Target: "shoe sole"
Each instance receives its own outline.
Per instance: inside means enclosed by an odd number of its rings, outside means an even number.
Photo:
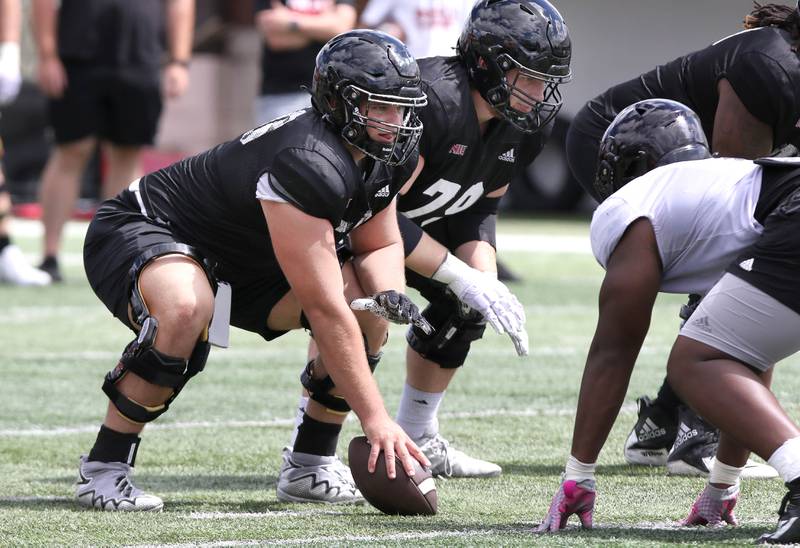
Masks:
[[[668,475],[676,476],[699,477],[707,477],[708,473],[689,464],[684,461],[677,460],[675,461],[667,461],[666,466]]]
[[[94,506],[93,504],[84,502],[81,498],[76,498],[77,503],[82,507],[88,510],[92,510],[100,512],[163,512],[163,502],[159,505],[147,508],[138,508],[132,507],[108,509],[103,507]]]
[[[317,504],[340,505],[360,505],[366,503],[366,500],[362,498],[349,500],[335,501],[328,501],[317,499],[304,498],[291,495],[277,488],[277,497],[280,502],[291,503],[304,503]]]

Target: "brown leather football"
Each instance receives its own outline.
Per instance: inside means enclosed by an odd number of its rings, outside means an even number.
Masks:
[[[434,480],[429,471],[423,468],[415,461],[415,476],[407,476],[399,458],[395,457],[396,469],[396,478],[390,481],[386,473],[384,452],[380,453],[377,461],[376,470],[373,474],[368,472],[367,465],[371,446],[364,435],[352,439],[349,445],[349,464],[356,485],[368,502],[383,513],[395,515],[434,515],[437,511],[437,495]]]

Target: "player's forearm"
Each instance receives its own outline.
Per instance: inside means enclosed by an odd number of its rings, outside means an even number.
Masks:
[[[21,11],[21,7],[20,0],[0,0],[0,43],[19,43],[20,39]]]
[[[188,62],[191,57],[194,25],[195,4],[194,0],[170,0],[167,4],[167,37],[168,53],[170,61],[184,63]]]
[[[401,242],[395,241],[389,245],[357,255],[354,259],[354,264],[358,278],[363,290],[368,294],[373,294],[378,292],[392,289],[400,292],[404,291],[405,284],[403,246]]]
[[[327,372],[350,406],[362,422],[367,421],[386,414],[382,398],[366,360],[366,352],[360,330],[353,314],[345,305],[334,311],[321,308],[311,308],[304,310],[314,333],[314,337]]]
[[[573,435],[571,454],[581,462],[591,463],[596,462],[599,454],[620,411],[635,363],[635,358],[624,352],[618,352],[611,349],[601,349],[596,341],[593,341],[589,354],[582,379]]]
[[[430,278],[437,271],[444,261],[448,253],[447,248],[426,234],[424,232],[418,243],[411,253],[406,258],[405,264],[408,268],[421,275]]]
[[[32,27],[35,41],[38,53],[40,59],[47,59],[58,56],[56,24],[57,16],[57,11],[54,0],[33,0],[32,5]]]

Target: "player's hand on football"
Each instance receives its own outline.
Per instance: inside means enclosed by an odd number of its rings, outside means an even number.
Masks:
[[[693,504],[689,514],[685,519],[681,521],[681,525],[688,526],[694,526],[698,525],[716,527],[723,527],[726,523],[733,526],[738,525],[738,521],[734,513],[734,509],[738,500],[739,486],[735,485],[723,490],[706,484],[705,488],[698,496]]]
[[[434,329],[428,321],[423,317],[418,308],[405,294],[392,290],[377,293],[367,298],[354,299],[350,305],[353,310],[361,311],[365,310],[384,318],[393,323],[404,324],[412,324],[421,329],[427,334],[432,334]]]
[[[596,496],[595,487],[595,481],[586,479],[579,482],[572,480],[563,480],[553,498],[545,519],[535,531],[540,533],[557,531],[565,528],[569,517],[575,513],[578,517],[582,526],[588,529],[592,528],[594,504]]]
[[[362,422],[362,428],[371,445],[371,449],[368,462],[368,471],[374,474],[379,453],[384,451],[387,475],[391,479],[396,478],[395,461],[395,455],[400,461],[407,474],[412,477],[415,473],[412,460],[417,460],[423,467],[427,467],[431,464],[422,452],[397,423],[392,420],[387,414],[376,421]]]

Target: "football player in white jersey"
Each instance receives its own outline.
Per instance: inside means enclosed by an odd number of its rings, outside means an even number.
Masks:
[[[800,484],[789,483],[800,476],[800,431],[785,414],[769,390],[772,364],[800,349],[800,341],[789,335],[800,329],[800,299],[789,288],[789,280],[796,281],[799,249],[786,227],[799,220],[800,163],[768,159],[756,161],[711,157],[699,119],[688,107],[674,101],[654,99],[639,102],[621,111],[601,140],[595,188],[603,201],[594,214],[591,229],[592,250],[606,272],[599,296],[599,319],[584,371],[571,450],[561,483],[539,532],[563,529],[570,515],[577,514],[584,527],[591,527],[595,496],[595,470],[597,458],[621,406],[635,361],[649,327],[653,304],[659,292],[707,295],[682,330],[669,361],[669,380],[692,407],[722,430],[718,452],[706,486],[683,523],[687,525],[737,523],[733,511],[738,495],[739,476],[750,452],[730,437],[745,443],[777,469],[789,488],[781,519],[800,516]],[[792,533],[793,521],[768,538],[783,541],[800,540],[800,527]],[[736,411],[722,402],[737,400]]]

